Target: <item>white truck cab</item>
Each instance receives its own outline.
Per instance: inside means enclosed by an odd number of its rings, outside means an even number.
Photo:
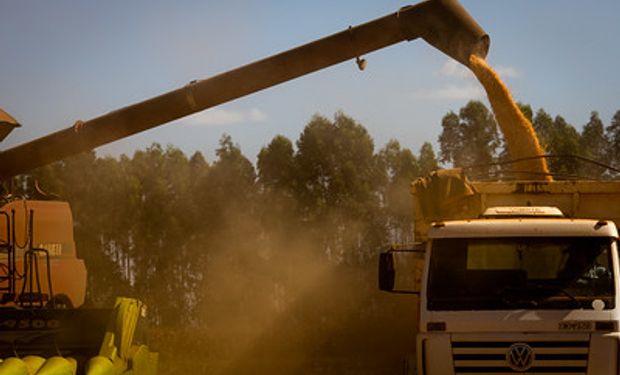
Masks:
[[[420,320],[418,340],[418,373],[428,375],[439,374],[510,373],[514,372],[570,374],[617,374],[618,342],[618,276],[617,230],[613,221],[577,220],[560,218],[506,217],[499,219],[481,219],[435,223],[429,230],[420,304]]]
[[[536,182],[529,186],[517,182],[476,184],[463,180],[463,186],[455,187],[453,174],[447,190],[444,181],[434,185],[427,180],[425,187],[435,191],[414,189],[414,203],[416,218],[415,234],[422,244],[411,251],[424,253],[419,288],[413,293],[419,293],[419,315],[416,354],[417,375],[430,375],[537,373],[542,374],[619,374],[620,269],[618,253],[618,232],[616,224],[620,221],[620,183],[596,184],[589,182]],[[396,273],[411,274],[411,270],[398,271],[392,254],[401,250],[393,250],[380,256],[380,289],[395,291]]]

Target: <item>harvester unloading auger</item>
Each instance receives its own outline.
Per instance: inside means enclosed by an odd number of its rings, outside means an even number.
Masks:
[[[0,313],[0,358],[7,358],[0,365],[0,375],[17,374],[152,374],[156,372],[157,355],[149,351],[138,331],[146,309],[138,300],[119,298],[113,310],[78,309],[84,298],[86,272],[82,261],[76,258],[73,240],[71,213],[67,203],[24,200],[13,200],[0,209],[0,273],[0,302],[7,306]],[[491,39],[456,0],[428,0],[413,6],[403,7],[397,12],[324,38],[204,80],[194,81],[183,87],[87,121],[80,121],[65,129],[4,151],[0,152],[0,179],[5,180],[39,167],[177,119],[354,58],[362,70],[364,66],[363,55],[400,42],[421,38],[463,64],[469,65],[471,55],[486,57]],[[0,111],[0,138],[19,124],[10,116]],[[68,272],[78,275],[81,285],[69,285],[62,276]],[[65,264],[63,272],[58,272],[50,266],[50,258],[56,264]]]

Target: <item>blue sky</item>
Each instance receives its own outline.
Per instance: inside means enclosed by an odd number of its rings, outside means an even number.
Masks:
[[[24,124],[3,142],[4,149],[73,124],[185,85],[189,81],[211,76],[395,11],[404,4],[393,0],[377,1],[191,1],[28,1],[5,1],[0,4],[0,106]],[[228,132],[251,160],[278,133],[295,140],[313,114],[319,113],[330,117],[340,109],[366,126],[380,148],[392,137],[416,152],[424,141],[436,142],[442,118],[449,110],[458,110],[470,99],[484,99],[482,89],[469,72],[420,39],[385,49],[366,56],[368,68],[360,73],[352,61],[310,75],[100,148],[99,155],[129,154],[154,142],[176,145],[189,154],[199,149],[211,161],[220,136]],[[579,129],[596,109],[606,125],[620,106],[620,21],[620,2],[616,0],[578,1],[574,0],[462,0],[463,5],[492,37],[488,60],[501,73],[516,99],[565,118]]]

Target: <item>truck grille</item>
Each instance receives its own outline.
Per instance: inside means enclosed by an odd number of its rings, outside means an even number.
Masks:
[[[455,370],[455,374],[494,374],[515,373],[566,374],[586,374],[589,348],[589,340],[557,341],[459,341],[453,340],[452,345],[452,352]]]

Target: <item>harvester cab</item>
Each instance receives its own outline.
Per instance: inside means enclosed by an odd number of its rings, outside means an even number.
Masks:
[[[84,301],[86,278],[84,263],[77,258],[73,241],[71,213],[66,203],[14,200],[0,209],[0,300],[5,306],[0,313],[0,358],[9,358],[0,363],[0,374],[57,374],[64,373],[109,374],[155,374],[157,358],[140,339],[139,321],[144,319],[145,308],[138,300],[119,298],[113,310],[76,309]],[[361,69],[365,65],[361,56],[400,42],[421,38],[463,64],[469,65],[469,56],[474,55],[485,58],[489,47],[489,37],[456,0],[427,0],[385,16],[295,48],[203,80],[196,80],[180,88],[86,121],[79,121],[65,129],[0,152],[0,180],[5,180],[39,167],[212,107],[349,60],[357,61]],[[14,118],[0,110],[0,139],[19,124]]]

